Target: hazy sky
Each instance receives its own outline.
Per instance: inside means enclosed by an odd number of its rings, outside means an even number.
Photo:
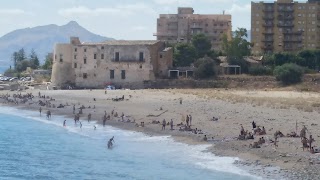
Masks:
[[[250,16],[251,0],[53,0],[49,1],[45,0],[2,0],[0,10],[0,36],[16,29],[51,24],[63,25],[72,20],[77,21],[80,25],[97,34],[118,39],[156,39],[153,35],[156,31],[156,18],[161,14],[173,14],[177,13],[177,7],[193,7],[196,14],[221,14],[223,10],[232,15],[232,21],[233,29],[240,27],[250,28]]]

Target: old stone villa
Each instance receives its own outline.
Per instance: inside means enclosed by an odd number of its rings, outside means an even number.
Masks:
[[[155,40],[139,41],[127,41],[121,40],[111,41],[107,41],[99,43],[81,43],[78,37],[70,37],[70,43],[62,44],[56,44],[54,48],[54,53],[52,75],[52,85],[59,87],[65,87],[69,85],[75,86],[79,88],[102,88],[109,84],[126,88],[142,88],[144,82],[168,76],[168,69],[172,68],[172,59],[173,53],[171,48],[167,48],[164,42]]]

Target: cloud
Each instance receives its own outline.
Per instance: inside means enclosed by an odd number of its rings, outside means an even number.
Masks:
[[[20,15],[25,14],[27,13],[23,10],[19,9],[0,9],[0,15]]]
[[[187,5],[191,5],[195,3],[208,3],[212,4],[217,3],[231,3],[235,1],[236,0],[154,0],[152,1],[156,4],[163,5],[173,5],[175,4],[181,6]]]
[[[97,8],[91,8],[84,6],[80,6],[62,9],[58,10],[58,14],[65,17],[82,16],[86,17],[91,16],[111,15],[124,16],[126,17],[132,15],[139,13],[150,14],[156,14],[156,12],[151,8],[144,4],[129,4],[125,5],[118,5],[113,7]]]
[[[237,13],[249,13],[250,15],[251,9],[251,4],[246,4],[242,6],[241,6],[237,4],[233,4],[231,8],[226,11],[232,14]]]
[[[135,26],[131,28],[133,31],[142,31],[147,30],[147,27],[143,26]]]

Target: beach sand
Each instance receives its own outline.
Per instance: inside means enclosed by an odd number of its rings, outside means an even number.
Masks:
[[[297,122],[297,134],[304,124],[307,128],[307,138],[311,132],[315,140],[314,144],[319,146],[320,134],[319,123],[320,101],[320,94],[316,93],[285,91],[259,91],[216,89],[177,89],[157,90],[149,89],[147,90],[108,90],[106,95],[104,90],[40,90],[41,94],[51,97],[56,100],[50,102],[56,106],[67,103],[71,105],[63,108],[51,108],[43,107],[43,114],[50,109],[53,115],[63,115],[73,118],[73,103],[78,108],[83,105],[87,108],[83,110],[80,120],[87,120],[87,114],[92,113],[92,119],[101,121],[105,110],[109,115],[113,109],[119,116],[124,113],[126,119],[135,120],[135,123],[118,122],[122,119],[113,117],[106,124],[124,129],[142,132],[152,135],[171,135],[177,140],[190,144],[209,143],[213,145],[209,150],[217,155],[240,157],[242,161],[236,163],[240,166],[260,166],[252,173],[258,173],[271,166],[279,166],[282,172],[286,173],[288,179],[320,179],[320,173],[319,154],[312,154],[307,151],[302,151],[302,146],[300,138],[289,138],[285,137],[279,138],[277,149],[267,140],[274,139],[273,135],[276,130],[280,130],[285,135],[295,130]],[[240,141],[236,139],[240,133],[241,123],[245,130],[252,131],[251,123],[253,119],[259,127],[265,126],[267,135],[257,136],[252,140]],[[192,128],[202,129],[203,134],[195,134],[191,132],[179,131],[177,124],[182,122],[188,114],[192,114]],[[163,118],[168,122],[173,118],[175,130],[169,130],[171,126],[167,126],[165,131],[161,131],[161,124],[152,124],[152,120],[162,122]],[[250,144],[257,140],[263,136],[267,141],[261,148],[255,149],[249,148]],[[18,106],[29,109],[39,110],[38,98],[33,98],[33,105],[29,102]],[[37,97],[39,90],[28,90],[21,94],[32,93]],[[214,141],[206,142],[202,141],[205,134],[209,139],[213,136]],[[112,98],[124,96],[124,101],[112,101]],[[18,92],[2,91],[0,94],[12,94]],[[145,123],[145,127],[137,127],[141,122]],[[218,121],[210,121],[213,116],[218,118]],[[182,104],[179,103],[182,98]]]

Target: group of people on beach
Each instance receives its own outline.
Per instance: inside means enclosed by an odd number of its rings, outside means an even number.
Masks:
[[[312,135],[310,134],[308,139],[306,136],[307,131],[308,131],[305,125],[304,125],[300,132],[300,136],[295,132],[288,133],[287,136],[283,136],[285,135],[280,131],[278,130],[273,134],[274,140],[269,138],[269,142],[273,144],[275,148],[278,147],[278,138],[283,137],[299,137],[301,138],[302,147],[303,151],[307,149],[312,153],[320,153],[320,148],[315,148],[315,146],[312,146],[315,141]],[[237,139],[240,140],[246,140],[255,139],[254,136],[265,135],[267,134],[264,125],[261,129],[259,126],[258,127],[254,121],[252,121],[252,131],[250,132],[249,133],[247,129],[246,131],[241,123],[240,126],[240,133]],[[263,144],[267,142],[266,141],[264,137],[260,137],[259,140],[249,145],[250,148],[261,148],[262,143]]]

